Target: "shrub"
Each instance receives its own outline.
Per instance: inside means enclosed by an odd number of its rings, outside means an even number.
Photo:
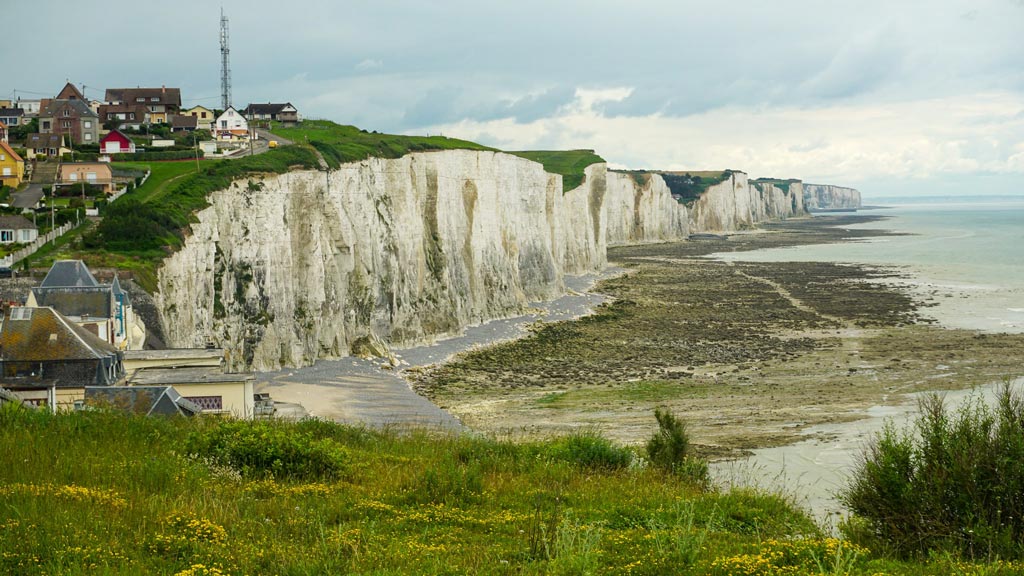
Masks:
[[[314,439],[310,434],[301,432],[293,426],[270,422],[228,421],[193,432],[186,439],[185,450],[189,455],[208,459],[219,465],[235,468],[248,477],[284,477],[304,479],[313,478],[334,478],[343,476],[347,469],[347,457],[344,448],[332,441]]]
[[[664,408],[656,408],[655,415],[659,429],[647,442],[646,449],[648,458],[653,466],[668,472],[676,474],[706,488],[710,480],[707,463],[702,459],[694,457],[690,454],[690,448],[689,437],[683,421]]]
[[[573,434],[552,442],[548,450],[548,456],[587,468],[610,470],[622,469],[628,467],[633,459],[633,452],[628,448],[617,445],[595,432],[588,431]]]
[[[890,425],[868,446],[840,497],[857,517],[848,533],[852,537],[869,535],[892,547],[894,553],[906,556],[937,550],[947,551],[973,558],[1024,558],[1024,401],[1007,383],[999,390],[995,407],[991,408],[978,398],[973,398],[955,413],[948,412],[940,396],[932,395],[922,400],[914,429],[898,431]]]

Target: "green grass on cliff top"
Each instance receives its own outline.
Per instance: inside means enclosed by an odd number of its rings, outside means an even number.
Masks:
[[[563,191],[569,191],[581,185],[584,179],[584,170],[592,164],[606,162],[592,150],[584,150],[554,151],[517,151],[508,153],[540,163],[544,166],[545,171],[563,176]]]
[[[388,158],[397,158],[413,152],[460,149],[479,150],[496,150],[489,147],[469,141],[439,136],[417,136],[384,134],[362,130],[354,126],[341,125],[325,120],[306,120],[298,126],[292,127],[276,126],[272,132],[297,144],[308,144],[317,149],[332,168],[338,168],[342,163],[358,161],[371,157]]]

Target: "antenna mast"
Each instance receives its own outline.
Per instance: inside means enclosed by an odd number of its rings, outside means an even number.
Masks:
[[[221,8],[220,31],[221,71],[221,89],[222,109],[225,110],[231,105],[231,85],[229,59],[230,48],[229,47],[229,38],[228,19]]]

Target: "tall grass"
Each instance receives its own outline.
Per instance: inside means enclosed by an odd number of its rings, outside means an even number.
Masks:
[[[661,471],[637,465],[633,451],[614,444],[592,432],[546,442],[517,444],[476,437],[394,433],[313,421],[295,423],[143,418],[99,411],[55,415],[4,406],[0,418],[0,574],[205,574],[217,570],[229,574],[312,574],[335,573],[420,574],[639,574],[698,573],[719,555],[737,552],[766,536],[781,538],[815,531],[805,516],[774,497],[748,493],[718,494]]]

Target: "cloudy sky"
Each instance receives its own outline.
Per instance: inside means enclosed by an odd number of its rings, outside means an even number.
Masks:
[[[740,168],[753,176],[798,177],[807,181],[857,186],[869,197],[911,194],[1024,194],[1024,0],[777,0],[773,1],[435,0],[261,1],[224,0],[223,7],[230,20],[233,103],[241,107],[251,101],[292,101],[305,115],[387,132],[445,134],[508,149],[592,148],[617,167],[676,169]],[[86,11],[93,24],[80,30],[62,15],[83,11],[81,2],[20,2],[6,11],[14,22],[35,22],[44,14],[69,24],[68,34],[48,34],[42,43],[36,25],[8,27],[5,45],[33,48],[21,65],[8,68],[0,82],[0,98],[52,96],[67,79],[86,88],[87,96],[101,99],[106,86],[180,86],[186,104],[220,105],[219,5],[208,2],[145,3],[110,0]]]

